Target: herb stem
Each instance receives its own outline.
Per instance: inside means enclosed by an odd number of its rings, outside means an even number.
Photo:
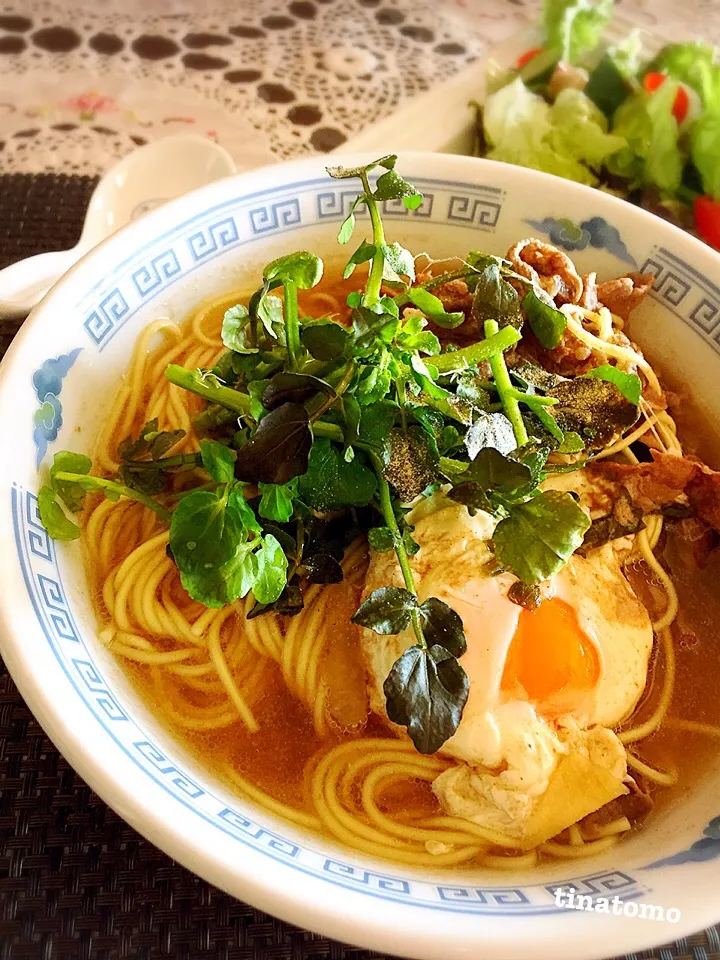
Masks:
[[[372,227],[373,241],[376,251],[372,259],[366,290],[363,297],[363,305],[370,308],[379,301],[383,277],[384,259],[383,247],[385,243],[384,228],[377,207],[377,203],[373,197],[366,172],[364,170],[361,176]]]
[[[192,371],[175,364],[169,364],[165,371],[165,376],[169,382],[200,396],[212,403],[216,403],[238,414],[247,415],[250,411],[250,397],[219,383],[216,378],[210,378],[197,371]]]
[[[123,460],[123,466],[130,471],[141,471],[145,469],[166,469],[186,465],[200,465],[201,459],[199,452],[198,453],[183,454],[152,460]]]
[[[313,423],[319,419],[342,395],[349,387],[355,374],[355,365],[352,361],[347,363],[338,382],[334,386],[334,392],[324,398],[317,410],[311,413],[309,422]]]
[[[455,351],[434,356],[430,360],[431,364],[443,374],[465,369],[484,361],[490,361],[499,356],[521,339],[520,333],[513,327],[508,325],[498,332],[496,323],[496,332],[491,336],[486,334],[486,339]],[[508,374],[503,360],[502,366]],[[508,375],[508,386],[512,388]]]
[[[509,374],[502,351],[488,358],[490,363],[499,398],[503,405],[506,414],[512,425],[517,445],[521,447],[528,443],[529,437],[523,420],[515,390],[511,382]],[[486,339],[483,343],[488,343],[494,337],[499,336],[499,327],[496,320],[490,319],[485,321],[484,328]],[[515,329],[509,326],[501,332]],[[518,340],[521,335],[515,331]]]
[[[139,502],[152,511],[168,524],[172,518],[168,510],[152,498],[143,493],[112,480],[84,474],[78,474],[64,471],[55,474],[57,480],[76,483],[91,491],[99,488],[112,494]]]
[[[377,475],[380,505],[385,522],[392,534],[395,551],[398,559],[406,589],[417,598],[417,593],[413,574],[394,512],[392,504],[389,485],[383,474],[383,464],[379,457],[374,452],[369,454]],[[414,632],[419,646],[423,649],[427,649],[427,643],[425,639],[419,610],[416,608],[412,611],[411,618]]]
[[[298,357],[300,353],[299,314],[297,286],[296,282],[287,278],[283,283],[285,295],[285,321],[287,350],[290,370],[296,372],[298,364]]]

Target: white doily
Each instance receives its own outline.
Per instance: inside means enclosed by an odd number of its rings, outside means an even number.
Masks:
[[[213,137],[230,150],[241,168],[333,147],[375,119],[392,111],[400,102],[444,80],[481,51],[482,43],[470,33],[457,8],[425,0],[258,0],[197,6],[180,2],[150,3],[112,1],[102,5],[31,2],[0,7],[0,171],[97,173],[137,143],[180,130],[191,130]]]

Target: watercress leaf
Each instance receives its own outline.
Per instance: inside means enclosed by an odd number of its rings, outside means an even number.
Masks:
[[[452,425],[445,425],[438,442],[439,455],[444,456],[461,445],[464,440],[457,428]]]
[[[270,604],[264,604],[256,603],[250,612],[246,615],[246,619],[253,619],[267,613],[273,613],[286,616],[294,616],[300,613],[304,607],[304,601],[302,589],[299,579],[296,575],[288,582],[277,600]]]
[[[221,336],[223,343],[229,350],[243,354],[258,353],[258,348],[250,345],[248,341],[246,328],[249,322],[249,311],[243,304],[237,304],[225,312],[221,330]]]
[[[346,301],[347,305],[353,309],[360,307],[362,302],[362,294],[358,291],[352,291],[346,296]]]
[[[432,442],[434,450],[438,450],[439,445],[445,425],[444,418],[440,412],[428,406],[414,406],[410,408],[414,419],[425,431]]]
[[[179,570],[183,586],[192,598],[209,607],[221,607],[247,594],[251,588],[257,571],[257,562],[252,554],[257,542],[249,542],[243,506],[249,509],[239,488],[230,488],[221,494],[206,490],[193,491],[181,499],[172,515],[169,543],[172,555]]]
[[[326,584],[339,583],[345,578],[341,564],[335,557],[328,553],[317,552],[306,558],[304,562],[305,576],[310,583]]]
[[[147,467],[140,470],[133,470],[127,463],[123,463],[119,466],[117,475],[120,482],[131,489],[153,496],[167,490],[167,474],[160,468]]]
[[[150,444],[150,455],[152,460],[159,460],[166,456],[185,436],[186,432],[181,429],[169,431],[161,431],[154,435]]]
[[[475,515],[477,511],[481,510],[488,513],[492,513],[494,508],[487,494],[482,485],[474,481],[466,481],[454,484],[452,488],[448,493],[449,498],[466,506],[471,516]]]
[[[411,645],[395,663],[384,684],[387,714],[391,721],[406,727],[417,750],[424,754],[436,753],[457,730],[469,692],[469,682],[465,672],[455,657],[441,646],[435,645],[427,649]]]
[[[493,448],[505,456],[517,448],[517,444],[512,425],[506,415],[500,412],[490,413],[478,411],[477,418],[465,435],[465,445],[470,459],[474,460],[483,448]]]
[[[542,367],[527,360],[522,360],[510,369],[510,374],[520,385],[524,390],[531,386],[543,392],[550,388],[555,386],[565,380],[563,377],[546,370]]]
[[[329,439],[320,438],[315,440],[310,453],[307,470],[299,480],[299,495],[304,502],[314,509],[325,511],[351,506],[363,506],[370,502],[378,488],[375,473],[367,467],[358,456],[349,464],[344,458],[341,450],[333,445]]]
[[[536,584],[528,584],[519,580],[512,584],[508,591],[507,596],[510,601],[531,611],[536,610],[540,605],[543,599],[541,592]]]
[[[156,435],[158,431],[159,423],[157,418],[153,418],[142,426],[136,440],[129,436],[122,440],[118,446],[118,457],[121,459],[133,459],[141,457],[145,455],[149,452],[150,442],[150,438]]]
[[[397,242],[391,244],[383,244],[382,249],[384,266],[383,273],[383,278],[390,281],[396,281],[403,277],[408,277],[411,281],[415,281],[415,262],[411,253]]]
[[[69,542],[79,538],[80,534],[80,528],[66,516],[61,506],[56,500],[56,492],[52,487],[44,486],[38,492],[38,510],[42,524],[50,537],[54,540]]]
[[[613,503],[612,512],[593,521],[585,533],[582,544],[577,551],[581,555],[585,556],[589,550],[616,539],[639,532],[645,526],[642,509],[634,504],[631,499],[625,492],[621,493]]]
[[[232,449],[216,441],[204,439],[200,444],[200,450],[203,466],[210,475],[212,479],[219,483],[228,483],[234,481],[235,454]]]
[[[551,303],[541,298],[534,288],[530,288],[521,302],[531,328],[541,346],[547,349],[555,349],[562,340],[567,324],[564,314]]]
[[[92,462],[89,457],[69,451],[61,451],[56,453],[50,471],[50,483],[53,490],[65,506],[73,513],[79,512],[82,508],[85,495],[85,491],[79,484],[71,482],[58,480],[56,475],[60,472],[79,474],[88,474],[92,466]],[[58,536],[54,539],[63,539]]]
[[[314,359],[322,361],[330,361],[338,359],[343,355],[348,344],[350,333],[339,324],[332,321],[322,321],[317,323],[304,323],[301,332],[301,340],[304,347]]]
[[[302,404],[320,392],[328,396],[334,396],[334,389],[323,380],[311,375],[286,372],[281,372],[274,375],[270,380],[262,396],[262,403],[267,410],[272,410],[285,403]]]
[[[390,435],[390,453],[388,461],[384,468],[384,477],[394,487],[401,502],[410,502],[439,477],[439,459],[436,442],[430,438],[423,427],[411,427],[407,431],[393,430]]]
[[[417,607],[417,598],[405,588],[391,587],[381,587],[372,592],[363,602],[351,618],[351,623],[370,629],[379,634],[388,635],[400,633],[410,625],[412,612]]]
[[[514,288],[502,277],[499,264],[495,259],[488,258],[478,270],[471,312],[472,319],[481,327],[486,319],[495,319],[501,327],[509,324],[519,328],[522,324],[522,314],[518,295]]]
[[[270,381],[268,379],[252,380],[247,384],[247,391],[250,398],[250,415],[258,422],[266,415],[267,411],[262,402],[262,398],[267,387]]]
[[[459,482],[474,482],[479,484],[484,490],[489,492],[495,490],[503,494],[510,494],[524,487],[532,481],[532,473],[530,467],[526,464],[505,456],[492,446],[481,449],[465,471],[459,476]]]
[[[379,201],[384,201],[418,196],[418,192],[414,186],[407,181],[393,168],[384,173],[377,180],[373,197]]]
[[[304,407],[295,403],[286,403],[270,412],[261,420],[255,433],[238,452],[235,473],[238,478],[247,481],[283,484],[306,471],[313,438],[311,433],[308,414]]]
[[[415,193],[408,196],[403,196],[401,199],[404,206],[411,211],[418,209],[422,203],[424,198],[421,193]]]
[[[530,470],[531,476],[531,485],[537,485],[542,478],[542,472],[551,451],[550,447],[541,443],[535,443],[531,442],[515,450],[509,455],[510,459],[518,461],[525,465]]]
[[[449,329],[455,328],[463,323],[466,315],[462,312],[447,313],[441,300],[427,290],[421,287],[414,287],[407,290],[407,295],[413,304],[427,316],[436,325]]]
[[[371,528],[368,532],[368,539],[371,547],[378,552],[388,552],[394,549],[395,544],[392,532],[387,526]]]
[[[398,345],[405,350],[416,351],[430,356],[434,356],[439,354],[441,350],[441,345],[437,336],[430,331],[426,330],[418,333],[407,333],[403,331],[398,338]]]
[[[308,251],[303,250],[278,258],[266,266],[263,272],[264,280],[270,282],[278,280],[282,283],[293,282],[301,289],[309,289],[317,285],[323,275],[323,260]]]
[[[257,563],[257,569],[252,588],[253,595],[258,603],[269,604],[277,600],[286,586],[288,561],[286,556],[279,542],[270,533],[263,537],[259,548],[254,555]]]
[[[454,656],[459,658],[465,653],[467,646],[461,617],[446,603],[435,597],[430,597],[420,605],[419,609],[423,620],[423,630],[425,638],[430,646],[438,645],[446,650]]]
[[[577,433],[573,431],[564,432],[564,438],[557,450],[558,453],[565,454],[572,454],[581,452],[585,447],[585,443],[582,437]]]
[[[486,411],[491,403],[490,392],[482,385],[485,381],[474,371],[469,369],[460,371],[452,375],[452,380],[454,381],[457,398],[470,402],[473,406]]]
[[[613,366],[607,364],[598,366],[587,373],[586,377],[602,379],[614,384],[625,398],[635,406],[639,406],[642,389],[642,382],[636,374],[624,372]]]
[[[509,570],[526,583],[533,584],[547,579],[559,571],[582,542],[585,533],[590,525],[590,520],[569,492],[551,491],[540,493],[526,502],[513,505],[509,516],[501,521],[496,528],[493,537],[496,557],[503,567]]]
[[[373,405],[383,400],[388,395],[392,381],[392,375],[385,362],[372,365],[365,366],[359,376],[356,394],[359,403],[364,406]]]
[[[280,523],[287,523],[291,518],[294,511],[293,501],[297,495],[298,479],[295,478],[284,485],[259,483],[261,497],[258,509],[260,517]]]
[[[556,398],[559,402],[553,409],[553,415],[563,432],[573,431],[590,439],[592,447],[601,447],[610,442],[617,432],[623,432],[635,423],[639,414],[638,406],[627,399],[615,384],[603,379],[586,377],[578,377],[559,383],[547,391],[548,396]]]
[[[347,179],[360,177],[362,174],[370,172],[379,165],[391,170],[397,160],[397,155],[391,154],[382,157],[372,162],[362,166],[353,167],[331,166],[326,166],[326,171],[332,178],[339,179]]]
[[[260,299],[257,305],[256,312],[264,327],[267,332],[272,338],[282,340],[281,334],[284,332],[284,317],[283,302],[279,297],[272,295],[263,295]]]
[[[394,401],[386,400],[379,400],[362,406],[359,429],[359,436],[362,442],[372,446],[378,451],[383,451],[389,444],[389,436],[400,408]]]
[[[414,528],[406,524],[403,530],[402,537],[402,541],[408,556],[415,556],[420,549],[420,545],[412,538],[412,532]]]
[[[369,261],[373,258],[376,252],[376,247],[363,240],[359,246],[351,256],[343,272],[343,278],[348,279],[354,271],[355,266]]]
[[[348,242],[352,236],[355,226],[355,217],[353,212],[350,212],[343,222],[337,235],[337,240],[339,244],[344,244]]]

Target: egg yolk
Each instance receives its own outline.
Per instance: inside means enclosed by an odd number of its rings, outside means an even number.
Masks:
[[[569,604],[557,598],[544,600],[536,610],[523,609],[507,655],[502,680],[502,690],[516,696],[521,695],[536,704],[539,712],[547,716],[557,716],[579,706],[598,680],[600,672],[600,663],[596,647],[580,627],[575,611]]]

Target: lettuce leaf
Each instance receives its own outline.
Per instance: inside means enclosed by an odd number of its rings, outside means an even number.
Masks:
[[[614,0],[545,0],[543,19],[546,32],[546,41],[545,46],[555,52],[560,60],[569,63],[578,63],[583,56],[594,49],[600,41],[604,30],[613,15]]]
[[[700,40],[692,42],[667,45],[651,63],[646,70],[666,74],[673,79],[688,85],[699,94],[705,108],[711,110],[720,109],[720,66],[716,61],[716,49]]]
[[[702,178],[703,190],[716,200],[720,199],[720,112],[706,112],[694,125],[691,138],[691,153],[692,159]]]
[[[673,193],[681,186],[684,158],[679,148],[677,123],[672,113],[672,109],[679,83],[667,80],[654,94],[641,90],[630,97],[618,108],[614,118],[612,133],[625,138],[626,146],[609,157],[605,164],[610,172],[628,179],[632,188],[655,184],[662,192]]]
[[[552,107],[540,96],[529,91],[520,78],[516,79],[488,98],[484,111],[485,136],[490,148],[487,154],[489,158],[532,168],[590,185],[598,182],[592,168],[599,168],[606,158],[626,145],[624,138],[607,132],[607,124],[603,115],[580,90],[563,90]]]

